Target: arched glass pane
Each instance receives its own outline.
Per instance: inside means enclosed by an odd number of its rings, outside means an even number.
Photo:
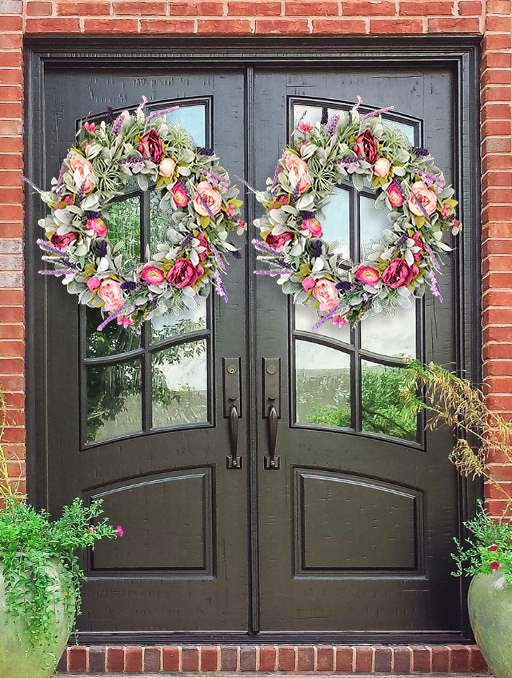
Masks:
[[[316,123],[321,121],[322,113],[322,106],[318,106],[301,104],[294,104],[293,110],[294,124],[295,128],[303,115],[302,122],[307,122],[314,126]],[[328,115],[329,119],[333,115],[339,112],[340,108],[328,108]]]
[[[165,243],[167,240],[167,232],[169,229],[170,223],[169,219],[171,212],[164,212],[159,208],[161,195],[160,191],[151,190],[149,193],[150,197],[150,222],[149,235],[150,247],[156,248],[156,243]]]
[[[379,242],[382,238],[382,229],[389,228],[390,224],[387,218],[388,210],[376,210],[374,199],[361,195],[359,204],[360,206],[360,216],[359,220],[360,228],[361,258],[363,259],[372,253],[372,242]]]
[[[165,118],[169,124],[175,126],[178,122],[192,137],[196,145],[202,147],[206,146],[206,108],[204,104],[192,105],[185,105],[181,104],[178,110],[165,114]]]
[[[321,317],[317,309],[305,306],[301,304],[294,305],[295,311],[295,329],[305,331],[311,332],[314,325]],[[350,342],[350,331],[348,325],[340,327],[333,324],[332,320],[327,320],[313,333],[329,337],[348,343]]]
[[[397,358],[406,357],[416,358],[416,307],[414,304],[411,309],[405,309],[399,305],[392,315],[381,314],[364,319],[360,324],[361,328],[361,343],[362,349],[383,355]]]
[[[324,217],[319,219],[322,227],[322,239],[328,243],[338,241],[343,250],[343,256],[348,259],[350,255],[350,202],[349,191],[342,188],[334,187],[333,194],[328,198],[328,202],[322,210]]]
[[[121,241],[124,243],[122,251],[126,259],[131,259],[138,262],[141,258],[140,241],[141,232],[140,223],[140,196],[133,196],[117,200],[109,205],[108,210],[110,218],[106,221],[107,231],[107,236],[112,246]]]
[[[197,298],[198,307],[194,310],[182,309],[178,315],[169,312],[163,315],[153,318],[151,322],[152,335],[152,342],[155,343],[169,339],[175,336],[206,329],[207,325],[207,300],[204,298]]]
[[[152,390],[153,428],[169,427],[197,423],[207,423],[208,417],[207,340],[200,340],[172,346],[152,355]]]
[[[105,366],[87,366],[87,439],[89,443],[96,442],[140,431],[142,427],[141,388],[141,365],[140,360]]]
[[[104,319],[99,309],[86,307],[87,331],[86,353],[87,357],[97,358],[127,352],[140,348],[140,333],[131,328],[127,329],[120,325],[115,320],[108,323],[100,332],[97,329]]]
[[[295,378],[296,422],[300,424],[306,424],[336,428],[345,428],[351,426],[350,377],[350,356],[343,352],[311,342],[296,340],[295,345]]]
[[[404,404],[404,400],[401,393],[411,377],[409,371],[402,368],[384,366],[368,361],[362,361],[361,369],[362,375],[361,393],[362,397],[362,430],[410,440],[416,440],[417,418],[415,414],[408,411]]]

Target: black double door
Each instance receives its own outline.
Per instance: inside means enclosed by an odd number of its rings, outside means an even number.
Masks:
[[[327,325],[312,333],[313,312],[291,307],[273,279],[251,274],[256,265],[249,241],[255,235],[250,226],[243,258],[231,262],[227,279],[228,305],[214,294],[204,305],[179,318],[165,317],[135,336],[113,326],[98,334],[96,316],[79,308],[57,281],[38,280],[45,296],[46,391],[40,395],[48,423],[47,502],[53,513],[77,496],[103,499],[107,514],[126,529],[124,539],[99,546],[86,564],[87,581],[80,627],[85,633],[156,634],[214,632],[275,634],[293,632],[418,636],[430,632],[456,632],[461,628],[459,583],[450,576],[452,537],[459,531],[458,484],[447,459],[449,434],[423,432],[423,422],[407,414],[399,397],[405,354],[449,364],[455,359],[454,318],[457,312],[452,271],[442,277],[444,304],[434,306],[431,298],[394,316],[369,320],[350,332]],[[44,165],[47,184],[73,141],[77,121],[87,114],[101,120],[109,106],[116,110],[136,106],[145,94],[150,109],[181,105],[168,119],[186,126],[198,145],[213,146],[224,167],[263,188],[297,120],[306,109],[306,120],[316,122],[324,105],[332,111],[350,108],[359,93],[368,109],[395,104],[389,117],[414,144],[427,146],[453,182],[454,107],[452,73],[442,67],[418,70],[305,69],[296,68],[139,71],[58,69],[47,74],[44,93]],[[358,194],[349,186],[338,187],[323,221],[325,237],[339,240],[353,258],[376,238],[385,224],[368,189]],[[167,227],[154,196],[131,187],[112,205],[108,236],[139,253],[141,237],[157,242]],[[228,457],[234,453],[230,431],[230,397],[239,403],[238,447],[242,468],[229,468]],[[277,443],[271,450],[269,414],[273,405],[278,416]],[[245,215],[249,223],[259,210],[248,194]]]

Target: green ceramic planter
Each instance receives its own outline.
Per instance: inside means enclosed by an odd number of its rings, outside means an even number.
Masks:
[[[476,640],[495,678],[512,678],[512,585],[507,583],[504,576],[498,573],[491,574],[480,574],[474,577],[470,586],[468,600],[469,613],[472,627]]]
[[[5,590],[1,567],[0,570],[0,678],[50,678],[53,674],[58,661],[64,650],[74,621],[66,617],[62,604],[55,607],[57,622],[54,629],[54,642],[50,650],[56,658],[54,666],[43,668],[44,662],[41,652],[30,647],[28,641],[24,641],[23,625],[17,620],[7,614],[5,603]],[[49,564],[49,570],[57,575],[59,583],[60,591],[64,590],[58,566]],[[49,590],[48,595],[55,598],[55,591]]]

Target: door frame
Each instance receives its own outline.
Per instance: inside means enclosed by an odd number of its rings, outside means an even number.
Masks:
[[[456,264],[455,278],[459,315],[452,320],[457,352],[456,369],[477,383],[481,382],[480,203],[480,110],[479,89],[480,39],[472,36],[383,38],[368,37],[354,38],[287,37],[271,38],[262,37],[232,38],[226,46],[226,38],[172,37],[155,38],[137,35],[134,47],[134,37],[30,37],[25,40],[25,173],[39,186],[50,182],[44,171],[44,91],[46,70],[64,68],[111,68],[161,70],[169,66],[193,68],[244,68],[246,75],[246,147],[255,147],[255,135],[252,113],[254,68],[265,66],[277,68],[328,68],[333,66],[370,67],[374,63],[391,70],[402,66],[442,65],[452,70],[455,86],[454,141],[453,148],[454,186],[463,206],[462,221],[475,226],[463,231]],[[321,632],[307,633],[259,633],[258,599],[257,470],[256,454],[250,456],[248,503],[250,518],[251,599],[248,634],[200,632],[188,633],[80,633],[80,642],[138,644],[171,643],[290,643],[294,644],[451,643],[469,642],[472,638],[465,604],[468,582],[460,580],[460,599],[462,626],[461,630],[402,633]],[[38,507],[47,506],[48,488],[47,468],[48,436],[44,398],[46,390],[45,283],[37,272],[40,266],[40,253],[30,233],[45,211],[38,197],[25,191],[26,328],[26,364],[27,476],[29,500]],[[460,535],[463,531],[462,523],[471,515],[482,492],[481,484],[458,479]],[[257,253],[249,246],[247,289],[249,305],[247,343],[251,352],[256,325],[254,276],[250,275]],[[250,365],[249,375],[252,388],[246,401],[246,412],[255,412],[256,365]],[[256,207],[254,196],[246,191],[246,221],[252,223]],[[256,418],[249,422],[249,449],[256,449]],[[252,182],[255,167],[247,163],[248,183]]]

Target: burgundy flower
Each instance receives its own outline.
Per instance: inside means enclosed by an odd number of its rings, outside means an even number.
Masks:
[[[205,261],[210,251],[206,234],[203,231],[196,236],[200,243],[200,247],[201,246],[205,248],[204,252],[198,253],[199,259],[202,263]]]
[[[200,266],[194,266],[191,261],[183,257],[181,257],[176,260],[175,264],[166,276],[168,281],[174,288],[182,288],[189,287],[195,284],[199,277],[205,270]]]
[[[148,158],[155,163],[159,163],[162,158],[163,151],[162,148],[162,142],[155,130],[152,130],[141,139],[141,143],[138,147],[138,150],[144,158]]]
[[[58,235],[57,232],[54,232],[51,237],[51,244],[56,248],[62,251],[65,251],[67,247],[78,239],[78,233],[74,232],[69,233],[64,235]]]
[[[275,236],[270,233],[268,233],[265,239],[266,244],[270,247],[276,251],[280,251],[285,244],[292,240],[293,236],[292,232],[285,232],[285,233]]]
[[[393,289],[407,286],[418,273],[419,269],[415,265],[409,266],[405,260],[398,258],[393,258],[388,266],[383,273],[381,278],[385,285]]]
[[[363,159],[370,163],[374,163],[378,154],[378,149],[377,142],[372,132],[368,129],[357,138],[353,149],[358,157]]]

